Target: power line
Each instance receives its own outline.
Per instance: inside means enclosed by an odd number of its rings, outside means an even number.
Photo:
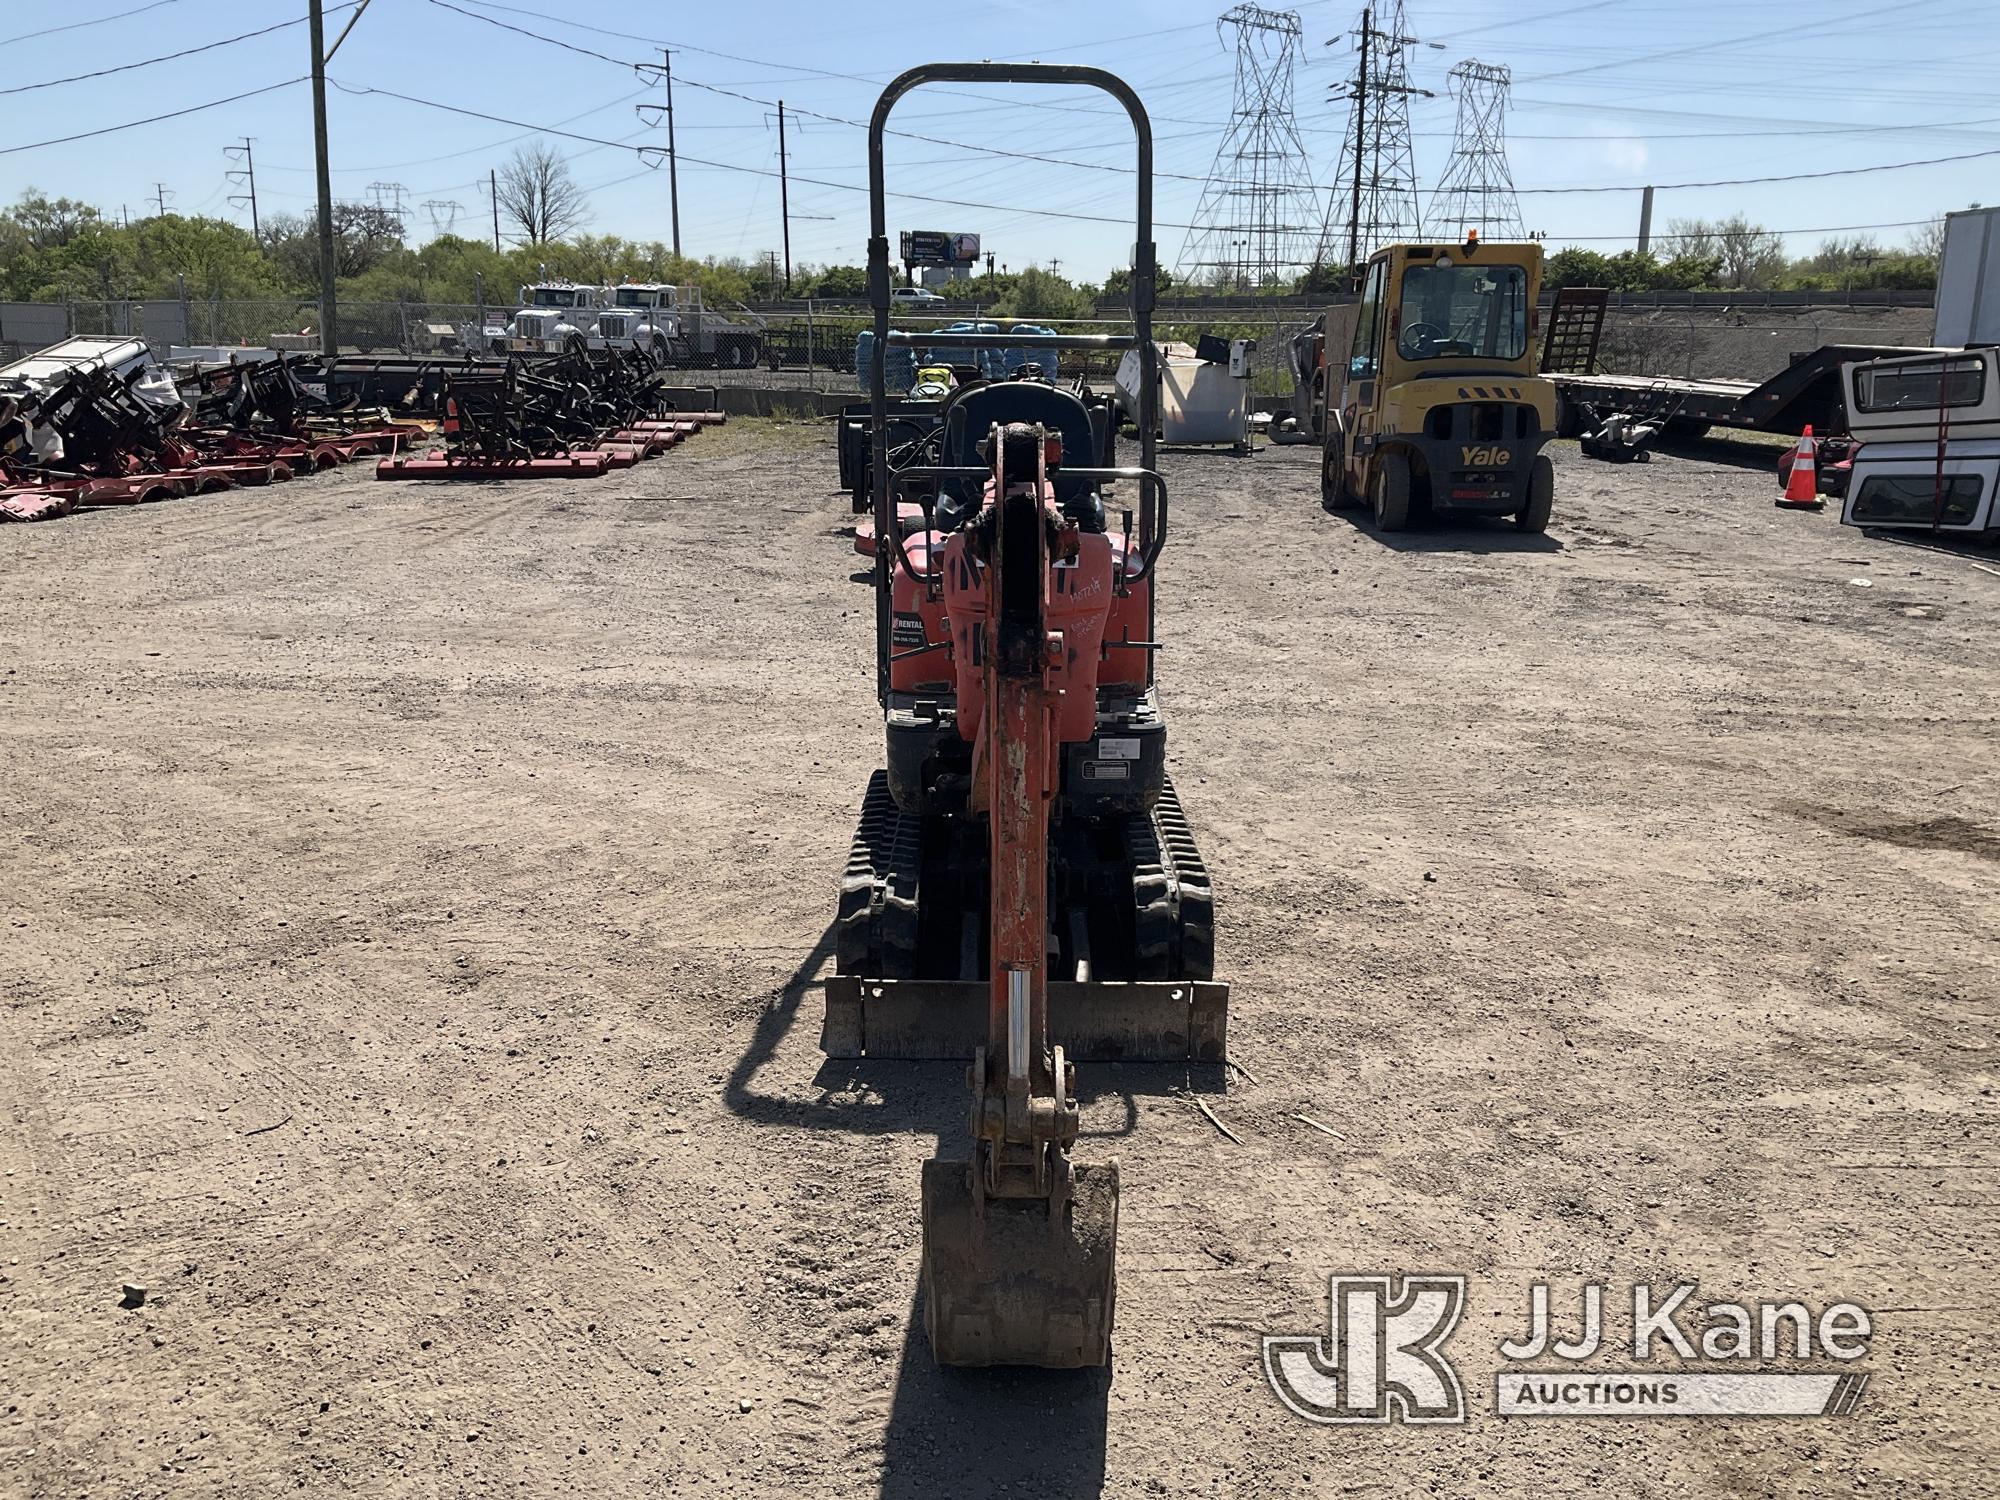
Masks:
[[[152,3],[112,15],[56,27],[47,27],[11,38],[0,39],[0,48],[45,37],[96,26],[124,19],[180,2],[180,0],[152,0]]]
[[[105,77],[208,52],[304,24],[308,17],[300,16],[291,20],[203,45],[130,63],[105,68],[68,77],[0,88],[0,96],[10,96]],[[351,4],[334,7],[336,11],[351,8]]]
[[[578,141],[593,146],[634,151],[642,159],[663,156],[664,147],[640,146],[549,127],[375,87],[354,85],[328,80],[349,95],[375,95],[542,135]],[[1130,225],[1127,217],[998,204],[940,196],[890,190],[887,196],[910,201],[1031,217],[1083,222]],[[1775,177],[1732,180],[1727,182],[1660,184],[1659,191],[1691,188],[1762,183],[1891,170],[2000,154],[1997,150],[1923,161]],[[775,179],[780,175],[774,170],[682,155],[681,162],[721,171]],[[791,182],[856,194],[868,192],[864,186],[805,176],[793,172]],[[1825,233],[1845,229],[1907,227],[1932,221],[1927,219],[1886,225],[1837,226],[1820,229],[1782,229],[1771,231],[1782,234]],[[1520,192],[1565,193],[1630,192],[1640,190],[1638,184],[1607,188],[1519,189]],[[1197,226],[1186,222],[1155,220],[1157,227],[1189,229]],[[1627,240],[1632,235],[1586,237],[1602,241]],[[0,148],[0,154],[33,148],[29,147]],[[282,83],[257,92],[288,86]]]
[[[1849,225],[1770,229],[1763,232],[1782,236],[1841,233],[1874,230],[1921,227],[1939,222],[1934,216],[1921,220]],[[1548,233],[1544,237],[1547,242],[1577,243],[1631,242],[1634,238],[1632,234],[1609,235],[1581,235]],[[1654,241],[1700,238],[1700,233],[1665,232],[1651,235]]]
[[[2000,147],[1980,151],[1904,162],[1757,177],[1661,184],[1651,184],[1657,191],[1738,186],[1813,180],[1909,169],[2000,156]],[[1521,194],[1565,195],[1639,191],[1649,184],[1623,184],[1608,186],[1578,186],[1518,189]]]
[[[776,68],[806,77],[879,86],[889,81],[881,77],[805,67],[766,59],[755,58],[670,40],[649,37],[597,27],[565,17],[489,0],[466,0],[481,11],[494,10],[529,17],[620,40],[643,42],[650,46],[697,53],[753,66]],[[1022,101],[961,90],[928,87],[927,92],[977,100],[1019,112]],[[1044,110],[1124,119],[1122,110],[1043,101],[1037,107]],[[1156,123],[1175,123],[1213,127],[1213,123],[1155,114],[1149,117]],[[1320,3],[1324,0],[1305,0],[1307,4]]]
[[[1935,0],[1904,0],[1899,4],[1875,7],[1834,18],[1817,17],[1813,20],[1752,34],[1676,47],[1530,76],[1523,80],[1531,83],[1566,78],[1632,66],[1642,62],[1658,61],[1698,54],[1721,52],[1746,43],[1760,42],[1803,33],[1827,34],[1846,22],[1861,21],[1872,26],[1885,16],[1913,9],[1935,9]]]
[[[886,135],[999,157],[1130,175],[1136,173],[1135,167],[1077,161],[1073,159],[983,145],[886,127]],[[447,0],[427,0],[433,5],[546,44],[624,68],[636,68],[655,73],[661,70],[653,64],[637,64],[591,49],[582,47],[468,10]],[[755,105],[766,110],[775,110],[776,102],[717,85],[702,82],[682,76],[679,80],[682,86]],[[786,106],[788,113],[866,131],[868,122],[818,112],[792,104]],[[1154,177],[1205,183],[1206,177],[1157,170]]]
[[[350,84],[330,79],[342,92],[357,96],[376,95],[548,136],[578,141],[589,145],[634,150],[642,157],[664,157],[665,147],[641,146],[560,130],[380,88]],[[1130,225],[1130,217],[1037,209],[889,190],[888,197],[933,204],[1011,214],[1024,213],[1037,217],[1122,225]],[[679,154],[682,162],[718,170],[775,179],[780,174],[773,170]],[[791,174],[792,182],[852,193],[867,193],[865,186]],[[1156,227],[1186,229],[1194,226],[1183,222],[1155,220]]]
[[[13,154],[100,137],[201,112],[267,94],[305,82],[306,78],[303,76],[167,113],[53,139],[13,146],[0,147],[0,156]]]
[[[608,62],[623,68],[634,66],[626,60],[558,39],[545,36],[507,22],[469,10],[445,0],[428,0],[431,4],[471,19],[581,55]]]

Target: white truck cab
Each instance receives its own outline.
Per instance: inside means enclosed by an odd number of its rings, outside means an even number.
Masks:
[[[566,282],[547,282],[520,288],[521,306],[505,329],[507,350],[514,352],[560,353],[571,335],[590,336],[605,289]]]

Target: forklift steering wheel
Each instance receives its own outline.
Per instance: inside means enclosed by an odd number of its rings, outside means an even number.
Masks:
[[[1405,325],[1402,329],[1399,340],[1406,354],[1418,357],[1427,357],[1434,352],[1442,336],[1442,330],[1426,322],[1416,322]]]

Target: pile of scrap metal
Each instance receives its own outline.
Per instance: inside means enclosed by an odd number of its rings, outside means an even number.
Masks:
[[[457,367],[441,366],[440,429],[445,445],[421,454],[386,458],[377,466],[380,479],[461,479],[595,477],[664,453],[704,426],[724,422],[721,410],[679,413],[664,393],[658,368],[641,349],[589,349],[579,340],[555,356],[509,358],[502,363],[469,360]]]
[[[371,414],[323,412],[293,377],[285,356],[198,373],[186,389],[178,386],[141,340],[85,337],[68,340],[0,369],[0,520],[45,520],[83,509],[127,505],[289,480],[299,469],[323,469],[369,454],[393,451],[405,432]]]

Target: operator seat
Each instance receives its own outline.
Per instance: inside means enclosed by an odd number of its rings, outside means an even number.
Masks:
[[[1060,434],[1065,466],[1092,467],[1097,463],[1094,430],[1088,410],[1073,393],[1038,380],[1007,379],[955,391],[942,408],[943,434],[940,457],[942,466],[983,466],[979,448],[994,425],[1035,424]],[[1090,480],[1074,476],[1059,467],[1049,476],[1056,500],[1064,515],[1086,533],[1102,533],[1106,530],[1104,503]],[[983,486],[978,480],[941,480],[935,522],[940,531],[953,532],[977,514],[983,504]]]

